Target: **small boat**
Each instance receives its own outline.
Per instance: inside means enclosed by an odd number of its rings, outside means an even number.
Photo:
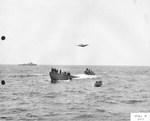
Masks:
[[[96,81],[94,86],[97,87],[101,87],[102,85],[102,81]]]
[[[24,64],[19,64],[19,66],[36,66],[38,65],[31,62],[30,63]]]
[[[89,69],[87,67],[86,70],[85,69],[84,74],[89,75],[95,75],[95,73]]]
[[[77,76],[74,76],[69,73],[71,72],[61,72],[61,70],[59,71],[56,69],[54,68],[53,67],[49,73],[51,79],[51,83],[55,83],[59,81],[57,80],[72,80],[73,78],[77,78]]]

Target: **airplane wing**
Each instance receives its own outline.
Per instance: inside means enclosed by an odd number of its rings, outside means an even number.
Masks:
[[[75,46],[84,47],[90,45],[88,44],[80,44],[78,45]]]

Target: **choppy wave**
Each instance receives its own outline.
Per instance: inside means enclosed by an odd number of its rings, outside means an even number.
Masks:
[[[96,111],[102,113],[106,112],[105,109],[96,109]]]
[[[129,104],[135,104],[145,102],[147,100],[141,99],[132,99],[130,100],[125,100],[121,101],[122,103]]]
[[[75,116],[74,119],[77,120],[82,119],[80,120],[84,119],[83,120],[87,119],[85,120],[89,119],[87,120],[91,119],[92,121],[92,118],[96,118],[97,117],[93,114],[82,114],[78,116]]]
[[[23,69],[17,66],[7,66],[7,71],[0,67],[1,69],[0,77],[6,80],[6,84],[0,86],[0,121],[7,120],[13,121],[20,120],[37,120],[48,121],[52,120],[57,121],[100,121],[129,121],[130,116],[128,114],[132,111],[137,111],[136,108],[142,112],[149,112],[150,110],[148,106],[150,97],[150,82],[149,84],[150,76],[148,75],[145,76],[145,70],[148,70],[147,74],[150,74],[150,68],[144,68],[144,69],[140,67],[136,68],[132,67],[113,67],[91,66],[92,70],[96,70],[97,75],[89,75],[81,74],[85,67],[86,66],[65,66],[62,68],[68,70],[73,73],[80,78],[69,80],[61,80],[60,83],[52,84],[50,82],[50,78],[48,74],[50,67],[44,66],[39,66],[38,69],[30,67],[30,70],[25,68]],[[101,79],[103,83],[102,87],[94,87],[94,82]],[[138,71],[140,73],[135,73]],[[103,74],[105,71],[105,75]]]
[[[14,118],[13,117],[5,116],[0,116],[0,119],[3,120],[13,120]]]

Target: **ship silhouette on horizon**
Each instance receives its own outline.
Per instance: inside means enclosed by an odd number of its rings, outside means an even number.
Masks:
[[[31,62],[24,64],[19,64],[19,66],[36,66],[38,65]]]

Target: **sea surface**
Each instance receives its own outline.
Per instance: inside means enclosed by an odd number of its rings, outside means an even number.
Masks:
[[[5,85],[0,85],[0,121],[130,121],[130,113],[134,113],[143,112],[147,113],[150,112],[150,67],[122,66],[71,66],[47,65],[29,66],[7,65],[0,65],[0,79],[6,81]],[[52,67],[71,72],[71,74],[78,76],[80,78],[69,80],[63,80],[56,84],[52,84],[49,76],[49,72]],[[87,67],[97,74],[94,76],[89,76],[84,74],[84,71]],[[95,81],[99,81],[101,80],[104,84],[100,87],[94,87]]]

